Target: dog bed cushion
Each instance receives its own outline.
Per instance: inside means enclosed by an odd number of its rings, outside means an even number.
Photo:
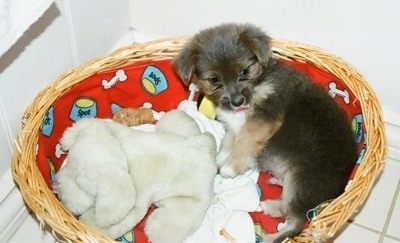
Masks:
[[[102,118],[111,118],[113,114],[121,108],[130,107],[147,107],[159,112],[175,109],[181,101],[187,99],[190,92],[182,83],[174,71],[171,58],[166,58],[136,63],[116,69],[104,70],[86,78],[81,82],[74,86],[57,100],[48,110],[42,122],[41,129],[38,135],[37,164],[40,171],[47,184],[51,188],[55,173],[60,169],[66,157],[65,153],[61,150],[59,141],[65,129],[81,118],[93,117]],[[306,74],[313,80],[326,89],[326,91],[340,106],[344,108],[351,122],[360,155],[354,169],[353,176],[361,161],[366,149],[365,140],[366,136],[360,104],[351,92],[347,90],[343,82],[331,74],[315,66],[302,62],[281,60],[296,69]],[[254,223],[256,242],[261,242],[265,235],[279,230],[284,224],[284,220],[280,218],[273,218],[261,212],[252,212],[250,215]],[[280,197],[281,187],[267,184],[269,173],[260,173],[257,184],[258,184],[261,200]],[[117,240],[121,242],[148,242],[143,230],[145,218],[140,224]],[[326,202],[310,210],[307,216],[311,219],[321,211],[328,202]],[[195,98],[199,106],[202,101],[201,95],[197,94]]]

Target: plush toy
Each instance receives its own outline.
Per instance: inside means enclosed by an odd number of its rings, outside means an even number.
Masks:
[[[55,188],[59,198],[69,211],[79,217],[81,221],[101,231],[112,238],[117,238],[130,230],[142,220],[151,205],[155,204],[156,208],[147,219],[144,232],[152,243],[183,242],[185,238],[193,233],[200,225],[213,196],[213,183],[217,170],[215,161],[216,153],[216,146],[214,137],[209,133],[201,133],[195,121],[183,111],[175,110],[163,115],[157,124],[155,133],[134,130],[119,123],[92,118],[79,120],[71,127],[66,130],[60,142],[64,150],[68,150],[67,162],[56,175]]]

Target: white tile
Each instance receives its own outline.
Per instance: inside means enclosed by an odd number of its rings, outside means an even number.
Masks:
[[[10,165],[11,158],[12,154],[12,149],[11,140],[8,122],[7,122],[3,108],[3,104],[1,94],[0,96],[0,149],[0,161],[2,161],[0,164],[0,181],[4,174],[7,172]],[[2,195],[1,190],[2,192],[1,186],[0,189],[0,195],[1,195]],[[1,196],[0,196],[0,203],[2,198]]]
[[[26,219],[20,226],[15,233],[8,242],[9,243],[19,243],[23,242],[38,243],[53,243],[57,242],[55,238],[53,236],[48,229],[48,227],[45,227],[44,230],[40,229],[39,223],[38,222],[34,216],[30,215],[26,218]]]
[[[386,164],[382,173],[376,184],[372,190],[364,206],[361,210],[359,214],[355,216],[354,221],[359,224],[380,231],[383,229],[392,201],[400,176],[400,163],[396,162],[392,160],[387,160]]]
[[[399,230],[400,222],[400,192],[397,196],[396,204],[392,213],[390,220],[389,226],[387,232],[388,235],[394,236],[398,238],[400,238],[400,228]],[[400,190],[400,180],[396,180],[398,181],[398,186],[397,190]]]
[[[384,238],[382,243],[400,243],[400,238],[399,240],[391,238],[386,237]]]
[[[361,242],[364,243],[377,243],[379,240],[380,235],[376,233],[363,228],[353,224],[348,224],[346,228],[333,240],[333,242],[338,243]]]

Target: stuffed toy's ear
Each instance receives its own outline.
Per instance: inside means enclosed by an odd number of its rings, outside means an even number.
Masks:
[[[156,132],[164,132],[173,134],[184,137],[190,137],[195,136],[201,133],[200,129],[197,124],[195,120],[185,112],[181,110],[171,110],[163,115],[156,125]]]
[[[196,59],[195,61],[196,53],[195,48],[189,44],[190,45],[185,46],[174,60],[174,66],[177,73],[180,77],[184,83],[187,87],[190,83],[194,73],[195,65]]]

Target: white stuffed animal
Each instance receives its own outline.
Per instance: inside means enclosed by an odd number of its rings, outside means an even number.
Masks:
[[[130,230],[142,220],[151,205],[155,204],[156,208],[147,219],[144,232],[152,243],[183,242],[185,238],[192,234],[200,225],[213,197],[213,183],[217,171],[216,160],[216,146],[214,137],[208,133],[201,133],[195,121],[183,111],[174,110],[165,114],[158,122],[155,133],[138,131],[117,123],[93,118],[79,120],[71,127],[66,130],[61,140],[61,144],[64,150],[68,150],[67,162],[56,175],[55,189],[61,202],[75,215],[79,216],[81,221],[101,231],[112,238],[118,238]]]

